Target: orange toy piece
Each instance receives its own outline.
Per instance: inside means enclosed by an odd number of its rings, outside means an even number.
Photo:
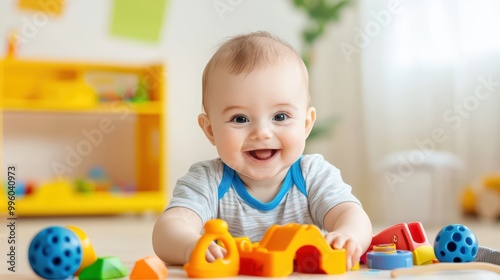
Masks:
[[[97,259],[97,256],[90,241],[90,240],[87,235],[83,230],[78,227],[74,226],[67,226],[66,228],[70,230],[76,234],[79,239],[81,243],[82,251],[83,258],[80,266],[76,272],[75,271],[75,275],[79,275],[80,272],[85,268],[89,266],[94,263]]]
[[[136,261],[135,265],[130,275],[130,280],[151,279],[166,279],[168,275],[168,271],[166,266],[164,262],[156,256],[150,256],[143,258]]]
[[[412,222],[410,223],[400,223],[390,227],[373,236],[371,244],[369,248],[361,258],[362,262],[366,263],[366,254],[373,250],[373,245],[386,244],[395,244],[397,250],[405,250],[413,252],[413,261],[414,265],[431,264],[436,258],[433,251],[433,247],[429,241],[426,235],[422,225],[420,222]]]
[[[205,232],[196,245],[191,255],[189,262],[183,266],[189,277],[196,278],[203,278],[226,277],[234,276],[238,275],[239,265],[240,267],[239,256],[235,241],[228,231],[228,224],[224,221],[219,219],[215,219],[207,222],[204,226]],[[215,240],[217,240],[223,244],[227,251],[226,256],[222,259],[217,259],[211,263],[207,262],[205,257],[209,244]]]
[[[281,277],[290,275],[294,270],[294,258],[296,255],[296,271],[306,273],[315,273],[338,274],[345,273],[346,269],[346,255],[344,249],[337,250],[330,247],[326,242],[319,228],[313,225],[289,224],[285,225],[275,225],[269,228],[260,243],[253,244],[247,240],[243,239],[238,239],[237,244],[240,255],[240,274],[270,277]]]

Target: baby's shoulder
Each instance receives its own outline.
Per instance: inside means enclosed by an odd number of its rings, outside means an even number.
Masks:
[[[301,157],[301,167],[303,170],[307,170],[311,168],[317,167],[320,165],[324,164],[328,164],[328,163],[321,154],[306,154]]]
[[[214,159],[197,162],[191,165],[189,169],[189,173],[196,176],[203,177],[217,181],[220,181],[223,173],[223,162],[219,157]]]
[[[309,154],[307,155],[303,155],[301,159],[301,169],[304,177],[315,176],[322,173],[334,171],[338,171],[338,169],[329,162],[320,154]]]

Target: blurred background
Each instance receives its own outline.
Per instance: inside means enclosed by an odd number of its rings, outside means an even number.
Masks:
[[[177,179],[186,173],[191,164],[218,156],[197,125],[197,116],[201,111],[201,76],[204,67],[219,44],[230,36],[264,29],[287,41],[302,54],[309,66],[312,101],[318,112],[317,129],[307,145],[307,153],[320,153],[339,169],[374,221],[382,225],[417,220],[429,225],[455,222],[463,212],[494,220],[500,216],[500,40],[498,34],[500,2],[491,0],[469,1],[277,0],[273,1],[219,0],[154,0],[144,1],[122,0],[91,1],[75,0],[9,0],[0,2],[0,50],[6,57],[3,63],[2,126],[2,172],[6,186],[15,179],[19,203],[24,203],[25,215],[100,214],[163,209]],[[92,199],[92,192],[113,192],[101,200]],[[7,166],[16,166],[16,177],[8,179]],[[62,177],[69,182],[65,186],[54,182]],[[142,191],[160,199],[138,196]],[[74,196],[68,188],[84,194]],[[63,206],[48,210],[55,203]],[[69,206],[59,201],[69,199]],[[102,206],[112,200],[109,207]]]

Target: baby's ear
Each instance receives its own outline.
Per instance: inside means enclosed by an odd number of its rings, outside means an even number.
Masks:
[[[207,114],[202,114],[204,113],[198,115],[198,124],[205,134],[207,138],[211,143],[211,144],[215,146],[215,141],[211,123],[210,120],[210,119]]]
[[[316,110],[314,107],[310,107],[307,109],[305,121],[305,126],[306,138],[308,137],[312,129],[316,119]]]

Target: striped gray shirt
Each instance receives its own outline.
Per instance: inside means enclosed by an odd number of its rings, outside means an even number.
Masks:
[[[173,196],[167,208],[182,207],[188,208],[198,214],[203,224],[210,219],[219,218],[228,222],[230,234],[235,237],[248,236],[253,242],[261,240],[266,230],[274,224],[298,223],[303,224],[314,224],[323,230],[323,220],[328,211],[333,207],[344,202],[354,202],[360,204],[359,200],[351,193],[351,187],[342,180],[339,170],[329,163],[320,155],[304,155],[288,172],[291,187],[286,191],[285,187],[287,179],[286,177],[280,191],[274,200],[267,204],[258,202],[247,193],[243,185],[238,185],[239,177],[229,178],[233,170],[226,166],[219,158],[193,164],[187,174],[178,180],[173,192]],[[224,185],[228,185],[227,191],[220,193]],[[300,190],[301,180],[305,190]],[[295,166],[296,172],[292,172]]]

